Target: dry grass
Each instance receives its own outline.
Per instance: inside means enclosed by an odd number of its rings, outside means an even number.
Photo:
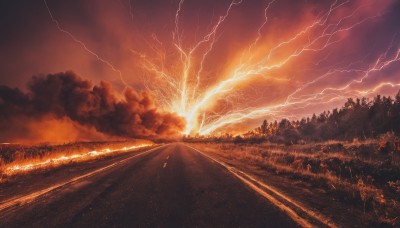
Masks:
[[[276,144],[266,143],[257,145],[224,143],[197,144],[198,148],[227,160],[231,160],[256,167],[265,171],[297,181],[306,182],[314,188],[322,189],[330,195],[341,201],[353,206],[374,217],[378,224],[387,224],[392,225],[399,224],[399,217],[398,205],[400,205],[400,153],[393,151],[382,151],[382,143],[376,140],[370,140],[366,142],[361,142],[344,143],[333,141],[317,144],[313,144],[286,146]]]
[[[131,141],[105,142],[80,142],[57,145],[51,145],[47,144],[35,145],[6,144],[0,145],[0,183],[4,182],[9,177],[14,174],[6,171],[11,167],[22,166],[29,164],[39,164],[48,161],[52,161],[63,156],[67,157],[75,155],[82,155],[92,151],[115,150],[145,143],[146,144],[152,144],[151,142],[144,140],[133,140]],[[72,161],[70,160],[65,160],[64,162],[60,162],[56,165],[54,161],[47,164],[45,168],[49,168],[51,166],[58,166]],[[86,158],[90,159],[92,156]]]

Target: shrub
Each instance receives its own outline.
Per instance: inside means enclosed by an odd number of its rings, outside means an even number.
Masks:
[[[399,139],[394,132],[388,132],[379,136],[379,151],[382,153],[387,154],[391,152],[393,152],[398,153],[399,147],[398,149],[400,140]]]
[[[238,136],[235,137],[233,141],[234,144],[240,144],[245,142],[245,141],[242,137],[238,135]]]

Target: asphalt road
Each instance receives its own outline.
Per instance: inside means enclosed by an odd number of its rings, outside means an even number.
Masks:
[[[270,202],[247,186],[225,168],[196,151],[182,144],[169,144],[144,153],[138,156],[134,155],[107,165],[107,168],[60,186],[37,197],[29,198],[29,203],[15,205],[0,211],[0,227],[7,227],[293,227],[298,226],[293,220]]]

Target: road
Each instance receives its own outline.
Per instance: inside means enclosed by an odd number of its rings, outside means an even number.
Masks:
[[[197,151],[183,144],[176,143],[165,145],[139,155],[135,154],[113,162],[102,168],[89,174],[81,173],[71,181],[56,185],[43,192],[38,189],[29,194],[23,199],[30,202],[18,203],[11,201],[10,205],[6,207],[3,200],[3,210],[0,210],[0,227],[195,227],[294,227],[299,226],[289,216],[269,201],[253,190],[236,177],[225,168]]]

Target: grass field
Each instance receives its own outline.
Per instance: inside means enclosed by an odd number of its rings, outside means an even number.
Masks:
[[[212,143],[193,143],[192,145],[213,156],[218,158],[231,165],[250,170],[266,181],[272,183],[290,194],[297,194],[296,198],[308,197],[304,202],[315,208],[323,207],[324,201],[328,208],[325,212],[340,217],[340,214],[345,218],[352,213],[366,225],[399,225],[400,217],[400,154],[397,149],[398,144],[379,140],[371,140],[363,142],[334,142],[316,143],[288,146],[270,143],[254,144]],[[329,204],[338,204],[336,210],[345,207],[348,208],[339,213]],[[306,193],[303,197],[299,191]]]

